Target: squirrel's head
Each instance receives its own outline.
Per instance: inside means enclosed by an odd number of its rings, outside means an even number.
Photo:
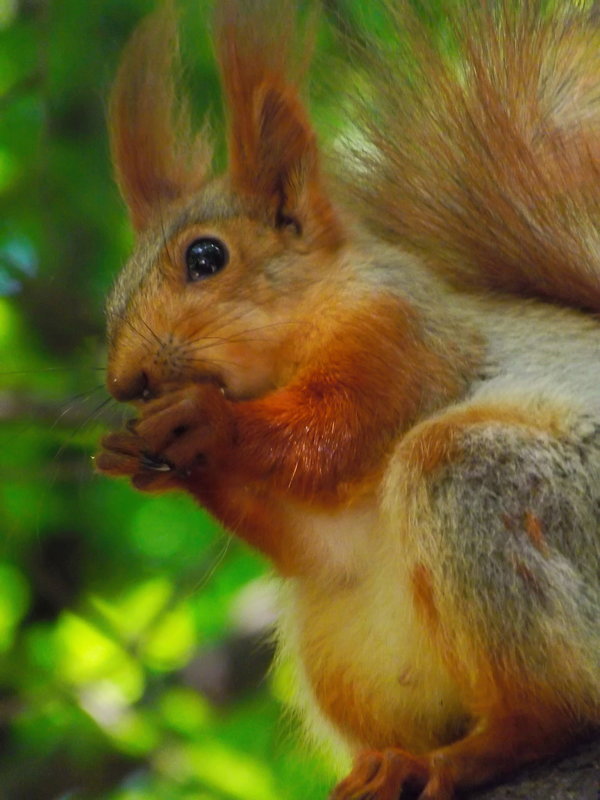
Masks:
[[[228,118],[228,170],[216,178],[210,172],[210,148],[205,132],[192,136],[185,107],[176,98],[173,61],[177,48],[176,25],[170,4],[148,18],[135,33],[125,53],[111,99],[111,139],[117,177],[137,235],[136,250],[116,283],[108,305],[109,351],[108,388],[118,399],[135,401],[160,394],[171,386],[195,380],[213,380],[234,398],[254,397],[276,387],[301,353],[314,310],[313,299],[344,244],[344,231],[323,184],[315,135],[299,97],[297,74],[294,80],[291,29],[293,14],[288,3],[220,0],[214,34]]]

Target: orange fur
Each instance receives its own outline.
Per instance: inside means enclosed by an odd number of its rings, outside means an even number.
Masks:
[[[407,436],[402,451],[407,464],[424,474],[432,473],[451,460],[460,457],[458,449],[460,434],[469,426],[488,423],[502,425],[513,425],[538,431],[545,431],[556,436],[562,429],[562,423],[559,412],[551,408],[542,411],[535,416],[528,410],[516,406],[486,404],[479,407],[472,406],[467,409],[452,410],[439,417],[418,427]]]
[[[424,756],[417,756],[395,747],[382,748],[378,751],[364,750],[357,759],[354,770],[334,791],[331,800],[350,800],[356,797],[371,797],[383,800],[396,800],[407,786],[424,791],[419,797],[435,800],[453,800],[456,788],[468,788],[482,785],[512,772],[524,763],[549,757],[564,749],[573,739],[573,724],[557,706],[539,703],[532,714],[531,699],[527,698],[527,710],[524,714],[518,707],[512,708],[504,704],[490,713],[470,734],[447,746],[436,749]]]
[[[289,528],[291,523],[281,511],[278,504],[278,498],[259,488],[238,483],[234,480],[228,480],[221,472],[216,480],[210,480],[204,475],[202,481],[187,487],[199,501],[225,528],[238,536],[269,558],[283,577],[297,574],[300,555],[295,552]]]
[[[119,319],[112,340],[108,382],[111,391],[127,394],[132,375],[144,368],[153,389],[183,378],[189,378],[204,370],[219,378],[232,364],[251,381],[261,383],[253,392],[261,393],[273,387],[280,368],[277,352],[280,335],[289,336],[304,325],[300,319],[296,327],[293,308],[278,327],[267,313],[277,299],[273,287],[256,275],[256,267],[261,261],[277,256],[283,248],[282,236],[241,216],[233,216],[217,223],[188,225],[169,239],[159,257],[161,280],[153,279],[147,281],[142,294],[135,298],[129,316],[138,316],[142,321],[127,323]],[[192,241],[206,235],[218,236],[227,242],[231,261],[219,284],[206,283],[200,292],[185,294],[181,291],[186,251]],[[262,313],[254,313],[250,319],[239,313],[249,294]],[[204,338],[210,346],[194,348],[192,342],[201,345]],[[146,335],[150,328],[157,338]],[[227,319],[224,309],[232,309]]]
[[[364,49],[362,58],[373,91],[361,113],[362,126],[372,146],[356,153],[362,169],[351,175],[348,190],[359,197],[362,210],[378,232],[423,254],[432,266],[461,287],[498,290],[558,300],[574,306],[600,310],[600,260],[598,256],[597,208],[599,203],[600,111],[596,90],[600,75],[597,28],[584,12],[564,9],[542,14],[538,0],[527,0],[514,4],[506,0],[498,4],[466,2],[453,10],[452,47],[441,48],[424,25],[412,24],[406,4],[387,2],[389,15],[398,32],[393,55],[371,40]]]
[[[233,0],[224,0],[218,6],[216,39],[223,86],[229,118],[229,169],[233,186],[277,223],[301,225],[311,241],[332,248],[338,247],[342,240],[342,231],[328,196],[323,190],[316,138],[305,110],[298,97],[298,86],[312,50],[310,29],[296,51],[302,47],[304,68],[293,48],[291,20],[298,16],[295,7],[287,0],[262,6],[241,5]],[[262,23],[270,7],[273,25],[267,30]]]
[[[431,571],[423,564],[416,564],[412,571],[411,580],[413,598],[416,608],[423,616],[429,628],[436,629],[439,625],[439,614],[436,601],[432,579]]]
[[[191,133],[187,105],[178,99],[173,75],[177,50],[176,18],[171,3],[164,3],[159,10],[145,20],[133,36],[124,54],[110,98],[110,123],[112,154],[121,191],[128,206],[134,228],[139,231],[145,228],[172,203],[197,191],[206,182],[211,156],[211,149],[205,133],[195,138]]]
[[[453,371],[418,338],[413,312],[400,301],[382,298],[340,322],[332,332],[324,331],[323,338],[332,342],[326,349],[311,354],[310,366],[300,371],[297,379],[266,397],[246,402],[237,409],[236,420],[240,443],[234,468],[255,478],[268,476],[271,484],[290,493],[319,502],[340,503],[339,491],[348,483],[363,479],[379,467],[396,431],[405,429],[416,417],[424,402],[441,402],[458,391],[459,385]],[[395,387],[393,395],[389,390],[390,385]]]
[[[581,721],[579,703],[591,703],[586,710],[590,717],[598,716],[597,700],[561,697],[556,688],[540,682],[535,674],[528,673],[514,664],[481,662],[477,674],[477,684],[471,688],[470,709],[478,723],[467,737],[432,754],[432,762],[438,761],[446,765],[456,786],[477,786],[511,773],[522,764],[555,755],[588,731]],[[571,655],[567,651],[556,655],[557,664],[568,663]]]
[[[371,699],[363,694],[353,680],[343,669],[323,669],[321,665],[310,671],[310,659],[308,659],[310,681],[321,710],[331,722],[351,740],[358,743],[369,742],[372,747],[383,747],[391,737],[398,742],[398,731],[387,729],[382,720],[370,713]]]
[[[142,27],[127,50],[111,100],[112,140],[118,178],[141,242],[110,306],[109,388],[118,399],[135,402],[140,418],[125,431],[107,437],[97,466],[111,475],[129,475],[136,487],[153,491],[184,487],[225,526],[272,559],[296,590],[295,636],[307,681],[323,713],[352,745],[375,747],[333,794],[337,800],[366,796],[392,800],[407,786],[425,787],[426,797],[449,800],[454,788],[480,784],[532,759],[558,751],[575,733],[577,715],[595,689],[571,690],[587,662],[560,676],[551,654],[544,684],[517,648],[486,648],[487,624],[494,642],[493,595],[481,614],[484,632],[469,630],[470,618],[460,612],[462,553],[454,556],[452,580],[434,560],[442,551],[430,484],[439,469],[461,458],[461,434],[474,425],[509,427],[561,438],[571,406],[530,405],[518,393],[494,404],[467,396],[495,374],[511,379],[511,337],[498,321],[511,304],[493,306],[452,293],[440,274],[464,288],[497,288],[600,309],[596,237],[598,122],[589,49],[577,17],[572,24],[537,14],[535,0],[526,0],[522,13],[514,15],[510,1],[467,10],[457,19],[451,56],[440,55],[422,28],[401,39],[415,67],[414,82],[400,83],[385,55],[371,71],[380,112],[368,122],[372,147],[362,147],[363,172],[354,175],[361,214],[382,236],[403,246],[395,251],[359,229],[348,209],[341,213],[326,186],[314,132],[300,97],[313,28],[300,37],[292,0],[221,0],[214,33],[228,115],[229,166],[226,175],[210,180],[207,140],[191,135],[172,81],[173,15],[169,5]],[[542,522],[531,510],[500,527],[498,548],[514,543],[516,553],[499,566],[511,589],[526,586],[543,614],[543,582],[517,548],[520,540],[544,567],[550,559]],[[191,243],[207,238],[221,242],[227,251],[227,268],[196,279],[186,265]],[[565,339],[591,336],[584,324],[564,315]],[[542,310],[521,306],[543,335]],[[564,86],[552,76],[558,60],[565,61]]]
[[[525,529],[529,537],[537,549],[543,554],[547,554],[547,545],[540,520],[532,512],[528,511],[525,514]]]
[[[552,756],[564,749],[573,738],[575,725],[572,719],[553,703],[547,705],[539,699],[535,702],[528,696],[525,714],[518,706],[511,708],[507,703],[508,698],[504,695],[501,706],[492,711],[470,735],[429,755],[428,760],[436,780],[445,784],[451,788],[478,786],[511,773],[522,764]],[[510,676],[518,681],[519,675]]]

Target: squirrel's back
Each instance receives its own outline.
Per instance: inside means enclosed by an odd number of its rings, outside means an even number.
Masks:
[[[348,184],[358,200],[363,214],[380,235],[416,250],[432,267],[461,287],[497,290],[558,301],[580,308],[600,310],[600,28],[588,4],[524,2],[467,3],[454,11],[450,32],[442,43],[436,29],[409,12],[407,4],[388,1],[385,5],[396,32],[390,37],[360,48],[358,61],[367,73],[356,156],[359,168],[349,176]]]

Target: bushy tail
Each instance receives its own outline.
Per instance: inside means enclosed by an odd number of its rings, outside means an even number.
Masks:
[[[372,42],[361,48],[360,61],[368,73],[359,116],[362,120],[356,153],[360,167],[351,180],[365,216],[381,235],[419,251],[431,264],[458,285],[541,297],[600,311],[600,30],[591,11],[581,11],[583,3],[528,0],[462,3],[462,11],[453,14],[443,42],[438,29],[411,16],[402,0],[388,0],[386,8],[397,32],[392,41],[385,36],[374,49]]]

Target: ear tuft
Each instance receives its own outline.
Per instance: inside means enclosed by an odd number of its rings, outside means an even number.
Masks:
[[[300,86],[308,68],[316,29],[314,12],[300,34],[295,33],[296,10],[290,0],[265,0],[260,3],[250,3],[246,0],[220,0],[216,18],[216,43],[229,121],[229,171],[233,187],[255,205],[275,227],[293,227],[297,233],[323,245],[337,246],[342,239],[341,228],[326,192],[320,169],[316,136],[300,97]]]
[[[136,230],[145,229],[169,203],[198,190],[206,181],[211,158],[211,148],[204,134],[193,136],[187,103],[177,97],[175,74],[178,63],[177,18],[171,2],[166,2],[139,25],[125,50],[110,99],[110,120],[111,146],[117,179]]]

